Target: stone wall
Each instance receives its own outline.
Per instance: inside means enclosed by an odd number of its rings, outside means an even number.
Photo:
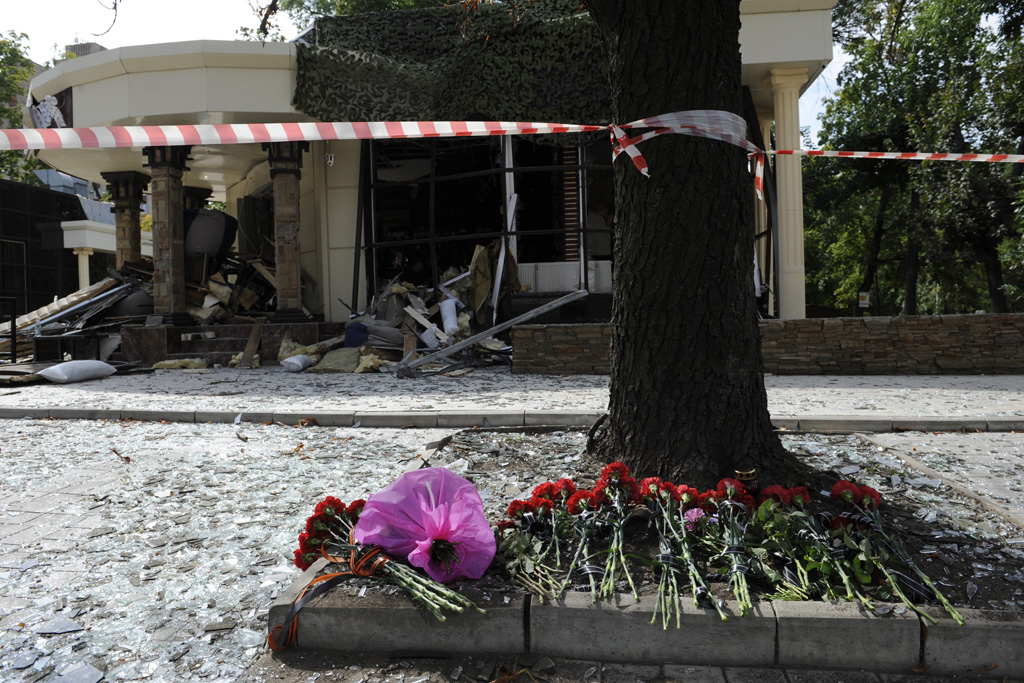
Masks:
[[[612,327],[610,323],[589,324],[539,324],[514,326],[512,334],[513,358],[513,373],[548,374],[610,374],[610,343]]]
[[[775,374],[1024,374],[1024,315],[980,315],[804,319],[760,321],[765,372]],[[581,374],[607,374],[610,370],[609,353],[611,325],[607,324],[579,325],[524,325],[513,328],[513,371],[519,373]]]

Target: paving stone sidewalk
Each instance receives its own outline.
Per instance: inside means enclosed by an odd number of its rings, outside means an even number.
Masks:
[[[0,506],[0,680],[97,681],[96,672],[110,680],[313,680],[417,682],[455,680],[446,665],[372,672],[353,662],[328,668],[285,667],[260,652],[263,635],[255,625],[270,599],[295,577],[285,558],[243,551],[255,547],[288,547],[305,503],[322,492],[316,480],[331,466],[316,455],[335,450],[369,483],[389,481],[401,468],[400,454],[388,469],[366,453],[383,448],[413,456],[427,442],[457,426],[455,416],[476,425],[481,415],[531,414],[536,423],[591,419],[607,405],[607,377],[514,376],[506,370],[487,368],[459,378],[437,376],[405,381],[385,375],[292,375],[274,367],[257,370],[166,371],[67,385],[38,385],[0,388],[0,425],[0,450],[6,466]],[[878,444],[919,458],[949,480],[975,489],[1012,514],[1021,514],[1024,436],[1005,431],[1024,416],[1024,377],[767,377],[770,409],[777,422],[815,420],[826,428],[893,425],[900,419],[925,419],[943,434],[878,434]],[[823,672],[808,668],[645,667],[559,661],[547,680],[647,680],[808,682],[844,680],[897,683],[909,677],[865,671]],[[356,416],[393,416],[400,427],[445,413],[453,427],[419,430],[373,429]],[[294,424],[305,415],[340,416],[338,429],[320,438],[271,423]],[[90,614],[117,624],[98,653],[87,629]],[[953,434],[945,430],[980,426],[1000,425],[999,434]],[[969,671],[960,677],[999,676],[1000,671]],[[250,484],[257,479],[265,484],[257,499]],[[1000,486],[973,486],[987,476]],[[951,678],[914,677],[922,683]],[[111,421],[133,416],[148,422]]]

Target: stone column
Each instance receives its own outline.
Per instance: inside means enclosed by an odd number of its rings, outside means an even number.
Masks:
[[[300,246],[298,237],[299,221],[299,181],[301,176],[302,152],[308,149],[308,142],[288,142],[284,143],[264,143],[263,147],[268,151],[271,177],[273,182],[275,233],[275,275],[277,290],[277,310],[272,320],[276,322],[295,322],[308,320],[302,311],[300,273]]]
[[[191,146],[148,147],[143,150],[149,162],[144,165],[151,169],[151,188],[153,227],[153,281],[154,313],[162,315],[164,324],[187,325],[193,323],[187,312],[184,266],[184,208],[182,179]]]
[[[775,156],[775,166],[778,200],[779,238],[779,265],[777,298],[780,318],[802,318],[806,317],[803,222],[803,205],[801,156]],[[770,82],[774,97],[776,149],[799,149],[801,145],[798,102],[800,89],[808,80],[807,68],[771,69]]]
[[[213,190],[208,188],[192,187],[183,187],[184,207],[184,212],[195,211],[205,208],[207,200],[212,195]]]
[[[78,285],[80,290],[86,288],[90,285],[89,268],[89,258],[94,252],[92,248],[86,247],[75,247],[72,252],[78,257]]]
[[[115,267],[119,269],[126,263],[141,261],[141,205],[143,201],[143,194],[149,185],[150,177],[134,171],[100,173],[113,197],[114,205],[111,211],[115,214],[116,236]]]

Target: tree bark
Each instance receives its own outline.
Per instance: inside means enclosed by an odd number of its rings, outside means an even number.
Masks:
[[[858,292],[870,292],[877,274],[882,241],[885,230],[885,218],[891,194],[891,185],[883,186],[877,215],[871,238],[866,256],[865,272]],[[855,306],[853,315],[857,317],[863,316],[865,309],[859,306],[859,301]],[[880,306],[881,301],[876,301],[876,307]]]
[[[1000,314],[1006,313],[1008,309],[1005,293],[1002,288],[1004,283],[1002,272],[1002,267],[997,248],[991,244],[987,244],[979,248],[978,253],[985,270],[991,308],[991,313]]]
[[[590,449],[608,460],[622,460],[639,476],[656,476],[704,487],[739,469],[757,468],[762,481],[788,482],[796,463],[781,446],[771,426],[763,377],[753,278],[753,186],[743,149],[725,143],[681,135],[666,135],[644,143],[640,149],[649,163],[651,178],[645,178],[623,157],[616,165],[616,226],[611,385],[608,418],[594,431]],[[600,28],[608,55],[614,116],[620,122],[681,110],[712,109],[741,113],[739,3],[735,0],[649,0],[632,4],[615,0],[583,0]]]
[[[918,314],[918,282],[920,267],[920,256],[921,244],[917,225],[911,223],[908,227],[908,231],[904,265],[904,306],[903,315],[912,316]],[[920,216],[920,193],[916,189],[911,192],[910,210],[911,216]]]

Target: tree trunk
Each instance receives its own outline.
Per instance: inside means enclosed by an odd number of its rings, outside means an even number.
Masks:
[[[616,165],[616,226],[611,385],[608,417],[593,433],[590,449],[608,460],[622,460],[639,476],[656,476],[703,487],[738,469],[757,468],[762,481],[787,481],[795,464],[781,446],[771,426],[763,377],[753,278],[753,188],[743,149],[725,143],[681,135],[666,135],[642,144],[640,149],[649,163],[651,178],[645,178],[623,157]],[[736,0],[653,0],[625,3],[618,0],[584,0],[602,34],[609,59],[614,116],[619,123],[678,110],[711,109],[741,112],[739,4]]]
[[[991,313],[1002,314],[1007,312],[1008,308],[1005,293],[1002,288],[1004,283],[1002,272],[1002,266],[997,249],[994,245],[987,244],[979,249],[979,257],[985,269],[987,283],[991,305]]]
[[[885,218],[891,193],[891,185],[883,186],[877,215],[871,238],[866,256],[865,272],[858,292],[870,292],[877,274],[882,241],[885,229]],[[860,317],[864,315],[865,308],[860,307],[858,301],[854,309],[854,316]],[[880,307],[880,301],[876,301],[876,307]]]
[[[904,265],[904,306],[903,315],[908,316],[918,315],[918,295],[917,291],[920,266],[920,256],[921,244],[919,236],[919,227],[913,223],[908,226],[908,231]],[[917,217],[920,213],[920,192],[915,189],[911,193],[910,211],[911,215]]]

